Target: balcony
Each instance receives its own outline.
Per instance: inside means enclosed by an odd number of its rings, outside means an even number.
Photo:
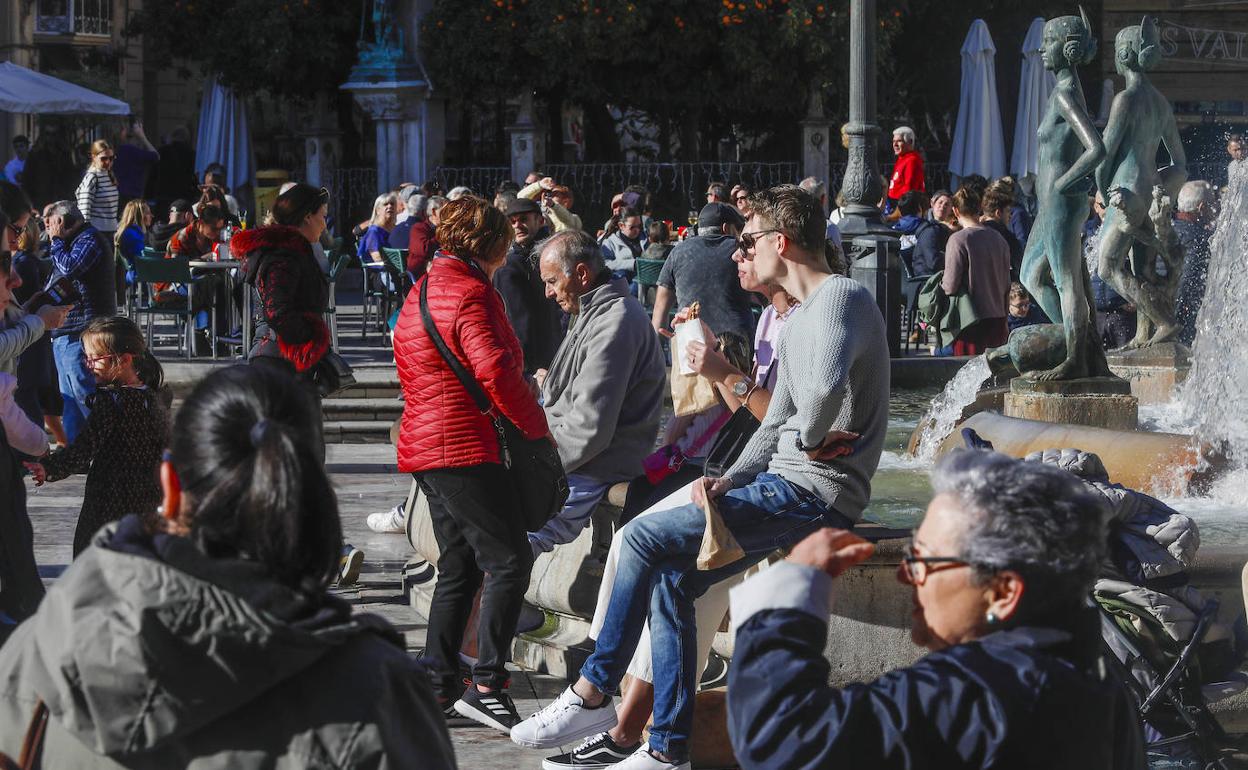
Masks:
[[[38,0],[35,31],[37,35],[60,36],[83,36],[87,38],[107,39],[111,36],[113,28],[113,15],[112,0]]]

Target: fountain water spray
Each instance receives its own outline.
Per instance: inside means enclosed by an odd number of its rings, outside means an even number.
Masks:
[[[925,463],[934,462],[939,447],[952,431],[962,416],[963,410],[975,400],[981,385],[991,374],[987,359],[982,354],[968,361],[947,384],[943,392],[933,399],[915,453],[917,459]]]

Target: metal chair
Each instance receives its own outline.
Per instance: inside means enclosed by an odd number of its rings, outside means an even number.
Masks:
[[[329,292],[328,305],[323,313],[330,328],[332,344],[335,349],[339,349],[338,331],[336,307],[336,294],[337,280],[350,263],[352,257],[348,254],[338,255],[335,262],[332,252],[326,256],[330,256],[330,269],[328,274]]]
[[[638,258],[635,263],[636,273],[636,279],[639,286],[640,300],[647,311],[653,309],[654,301],[651,297],[650,290],[657,290],[658,279],[665,260]]]
[[[192,357],[194,350],[194,324],[193,297],[194,286],[188,258],[150,258],[145,256],[135,260],[134,267],[136,274],[135,285],[146,289],[146,303],[139,299],[133,309],[134,317],[147,316],[146,337],[149,350],[153,347],[154,317],[159,315],[172,316],[178,329],[178,349],[180,354],[185,346],[187,360]],[[185,285],[188,293],[184,296],[166,297],[160,302],[152,285],[161,283]]]

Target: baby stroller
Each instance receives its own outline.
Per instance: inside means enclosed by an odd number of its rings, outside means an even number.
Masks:
[[[1196,523],[1151,496],[1111,483],[1098,456],[1070,448],[1033,453],[1025,459],[1053,464],[1073,473],[1108,502],[1111,512],[1108,558],[1092,596],[1101,611],[1102,638],[1108,653],[1106,660],[1137,697],[1151,768],[1225,768],[1233,745],[1211,712],[1208,705],[1248,689],[1248,676],[1237,670],[1245,654],[1243,617],[1233,627],[1217,621],[1218,600],[1205,598],[1189,584],[1188,573],[1200,544]]]

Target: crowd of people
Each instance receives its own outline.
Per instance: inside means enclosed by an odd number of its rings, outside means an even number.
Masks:
[[[346,543],[327,471],[319,407],[343,375],[327,323],[329,190],[295,182],[282,187],[264,224],[246,230],[218,169],[209,170],[195,199],[145,200],[144,170],[164,158],[133,125],[115,147],[99,140],[74,195],[36,206],[22,186],[0,181],[0,491],[13,513],[0,524],[0,750],[19,745],[31,720],[47,720],[42,747],[45,766],[314,764],[454,767],[448,728],[468,721],[498,729],[525,748],[575,747],[545,759],[544,768],[689,769],[697,686],[714,634],[729,617],[736,635],[728,699],[731,745],[743,767],[818,767],[848,761],[875,766],[1140,768],[1143,750],[1133,702],[1099,664],[1096,616],[1083,604],[1106,548],[1102,505],[1065,471],[977,449],[953,454],[933,470],[934,497],[897,574],[914,593],[913,642],[932,654],[877,681],[842,689],[828,686],[823,650],[837,579],[873,552],[853,531],[869,502],[888,427],[890,368],[886,325],[869,290],[848,277],[839,206],[819,178],[757,190],[713,181],[689,229],[656,219],[645,188],[621,190],[603,227],[587,230],[570,189],[540,171],[485,196],[412,183],[381,195],[353,233],[359,262],[376,264],[376,289],[399,294],[392,348],[405,403],[396,438],[397,463],[425,497],[439,553],[423,661],[405,655],[401,636],[381,619],[357,613],[326,589],[356,577],[364,555]],[[970,355],[1003,343],[1014,327],[1046,321],[1018,281],[1029,226],[1022,194],[1013,179],[964,178],[956,190],[928,193],[913,130],[894,131],[895,169],[879,207],[898,232],[907,275],[959,308],[959,325],[928,323],[938,355]],[[256,332],[246,362],[205,377],[173,416],[161,366],[125,310],[133,263],[149,248],[191,258],[228,248],[254,301]],[[596,645],[571,685],[539,712],[522,718],[510,696],[508,664],[535,560],[578,539],[612,486],[626,481],[630,492],[607,555],[591,630]],[[23,473],[39,484],[88,475],[69,569],[45,597],[34,556]],[[547,443],[565,474],[559,510],[534,518],[512,469],[517,454]],[[1214,204],[1209,186],[1190,182],[1179,197],[1176,230],[1187,248],[1205,239]],[[712,398],[663,424],[672,367],[708,381]],[[208,283],[191,309],[205,331],[212,308],[238,299]],[[368,518],[377,532],[403,532],[407,506]],[[1033,752],[1076,714],[1059,759]],[[652,285],[638,280],[646,260],[663,262]],[[477,640],[469,672],[461,663],[466,638]],[[692,327],[696,340],[677,346],[672,337]]]

